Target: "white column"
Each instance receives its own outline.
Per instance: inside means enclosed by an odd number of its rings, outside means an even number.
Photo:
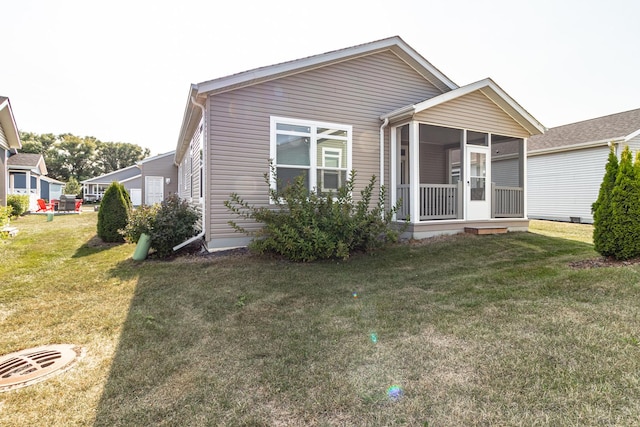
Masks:
[[[397,201],[397,161],[398,157],[397,154],[398,150],[397,143],[397,127],[388,127],[389,131],[390,150],[389,153],[389,186],[388,190],[389,200],[389,208],[396,205]],[[395,213],[393,216],[393,221],[397,220]]]
[[[410,223],[418,223],[420,220],[420,195],[419,162],[419,122],[412,121],[409,125],[409,155],[410,191],[411,199],[410,204],[411,208],[410,219]]]

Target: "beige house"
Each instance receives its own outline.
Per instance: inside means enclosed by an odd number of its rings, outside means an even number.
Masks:
[[[9,182],[8,161],[9,155],[17,152],[21,145],[19,134],[15,121],[9,98],[0,96],[0,206],[6,206],[7,202],[7,196],[9,193]]]
[[[247,245],[250,239],[235,232],[227,223],[232,218],[223,204],[234,191],[251,204],[269,206],[268,187],[263,177],[273,159],[279,180],[284,182],[304,173],[310,189],[332,190],[344,183],[351,168],[358,172],[358,190],[375,174],[387,189],[388,204],[402,202],[397,220],[410,219],[407,237],[418,238],[463,232],[465,227],[510,230],[526,230],[526,141],[530,136],[543,133],[544,127],[494,82],[489,79],[459,87],[397,36],[311,57],[257,69],[192,85],[189,92],[175,155],[178,172],[179,195],[200,208],[204,217],[202,234],[210,250]]]

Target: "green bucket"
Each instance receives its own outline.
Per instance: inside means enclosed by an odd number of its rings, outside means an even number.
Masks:
[[[47,222],[49,222],[53,221],[54,217],[54,214],[52,213],[47,213]]]

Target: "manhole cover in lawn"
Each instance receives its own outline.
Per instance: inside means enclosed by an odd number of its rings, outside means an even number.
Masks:
[[[84,353],[83,348],[68,344],[60,344],[58,345],[50,345],[27,349],[5,355],[0,358],[0,392],[11,390],[27,386],[47,379],[52,376],[65,371],[71,367]]]

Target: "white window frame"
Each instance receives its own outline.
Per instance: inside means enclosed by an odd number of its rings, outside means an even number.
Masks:
[[[345,169],[339,166],[336,168],[327,166],[326,163],[327,158],[332,159],[337,159],[337,164],[340,165],[342,164],[342,149],[336,148],[326,147],[322,147],[322,182],[321,191],[325,192],[328,191],[333,191],[337,189],[332,188],[328,188],[324,187],[325,179],[325,173],[328,172],[336,173],[337,171],[338,187],[343,185],[341,172]],[[348,169],[346,172],[348,173]]]
[[[347,176],[352,168],[352,139],[353,127],[349,125],[309,120],[271,116],[270,121],[270,158],[273,162],[275,169],[279,166],[284,167],[290,166],[297,169],[306,169],[308,174],[309,188],[310,191],[318,188],[317,177],[317,171],[324,168],[324,157],[322,160],[322,166],[318,166],[317,151],[317,143],[319,139],[323,139],[329,136],[318,134],[318,128],[324,128],[342,130],[346,132],[347,137],[330,135],[330,139],[342,140],[346,142],[346,168],[335,168],[335,170],[341,171],[346,170]],[[277,160],[277,134],[310,137],[309,156],[309,166],[297,165],[278,165]],[[284,131],[276,129],[278,124],[284,124],[309,127],[311,132],[307,133],[292,131]],[[277,189],[277,178],[271,175],[270,179],[271,189]],[[323,147],[323,158],[324,156],[324,149],[339,151],[328,147]],[[342,153],[340,153],[340,165],[342,162]]]

